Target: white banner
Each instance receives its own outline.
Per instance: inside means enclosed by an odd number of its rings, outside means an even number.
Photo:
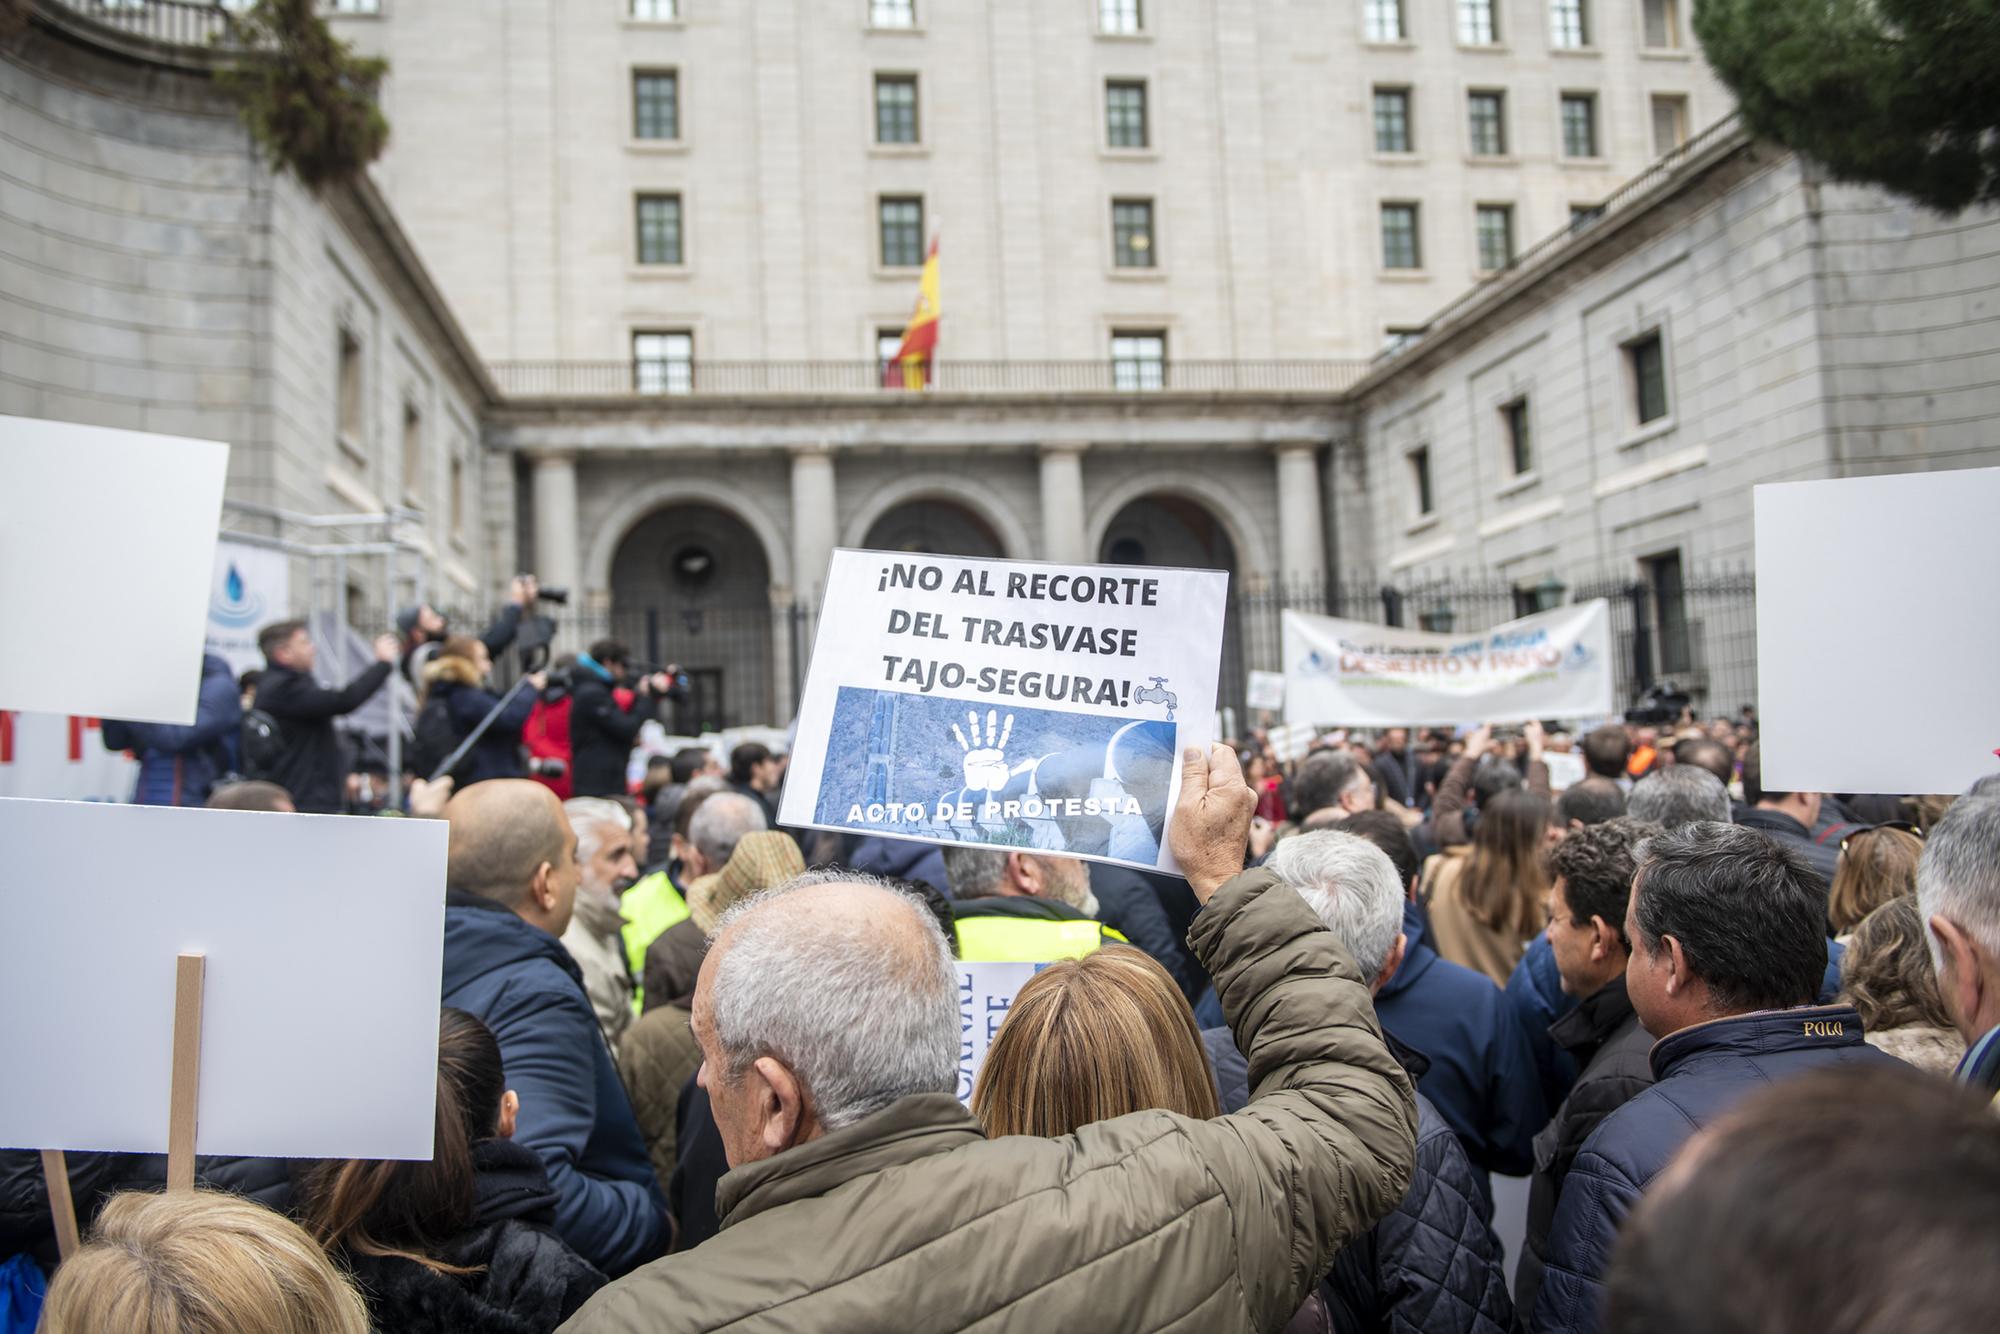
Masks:
[[[1456,636],[1284,611],[1282,638],[1287,684],[1286,717],[1291,721],[1362,726],[1436,725],[1600,716],[1614,711],[1608,606],[1597,600],[1504,623],[1488,630]]]
[[[834,553],[780,811],[780,823],[936,842],[1027,848],[1172,872],[1164,829],[1178,789],[1180,750],[1211,745],[1227,584],[1224,572],[1040,563],[841,550]]]
[[[134,792],[138,763],[126,753],[105,748],[98,718],[24,713],[0,710],[0,796],[103,802],[127,802]]]
[[[980,1067],[1018,992],[1036,972],[1048,965],[1039,963],[958,961],[957,968],[959,980],[958,991],[961,1025],[961,1041],[957,1095],[960,1102],[969,1104]]]
[[[232,540],[225,536],[217,539],[210,588],[206,636],[206,650],[223,658],[236,674],[266,665],[256,642],[259,629],[289,616],[289,558],[284,552]]]
[[[1246,706],[1254,711],[1277,711],[1283,709],[1285,696],[1285,678],[1283,673],[1253,670],[1248,673],[1246,695]]]

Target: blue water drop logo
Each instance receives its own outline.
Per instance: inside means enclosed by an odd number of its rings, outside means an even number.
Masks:
[[[228,569],[225,585],[225,592],[228,602],[233,605],[241,605],[244,594],[244,582],[237,567],[232,562]]]

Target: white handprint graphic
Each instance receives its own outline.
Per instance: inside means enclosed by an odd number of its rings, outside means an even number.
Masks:
[[[955,722],[950,730],[963,751],[963,770],[966,789],[995,793],[1005,787],[1010,776],[1004,753],[1010,737],[1014,719],[1011,713],[1001,722],[996,710],[988,709],[982,734],[980,717],[976,710],[968,711],[968,724],[971,730],[971,741]]]

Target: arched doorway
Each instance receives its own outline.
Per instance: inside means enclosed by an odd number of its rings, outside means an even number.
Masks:
[[[862,545],[873,550],[998,559],[1006,554],[1004,545],[989,523],[970,509],[949,500],[927,497],[906,501],[884,512],[869,526]]]
[[[1097,559],[1108,564],[1225,570],[1231,579],[1218,681],[1218,706],[1235,709],[1239,734],[1249,726],[1243,710],[1245,682],[1241,619],[1241,594],[1237,584],[1241,572],[1235,543],[1218,517],[1195,499],[1175,494],[1151,493],[1128,502],[1114,514],[1103,533]]]
[[[618,544],[610,564],[611,634],[627,644],[639,660],[652,664],[678,663],[691,679],[691,697],[661,719],[673,731],[684,734],[771,721],[773,628],[769,563],[757,534],[729,511],[706,503],[681,503],[655,510],[632,527]]]

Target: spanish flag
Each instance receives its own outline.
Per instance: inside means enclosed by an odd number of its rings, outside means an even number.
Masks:
[[[930,369],[939,334],[940,295],[939,245],[934,238],[922,270],[917,305],[893,359],[884,368],[884,388],[925,389],[930,379]]]

